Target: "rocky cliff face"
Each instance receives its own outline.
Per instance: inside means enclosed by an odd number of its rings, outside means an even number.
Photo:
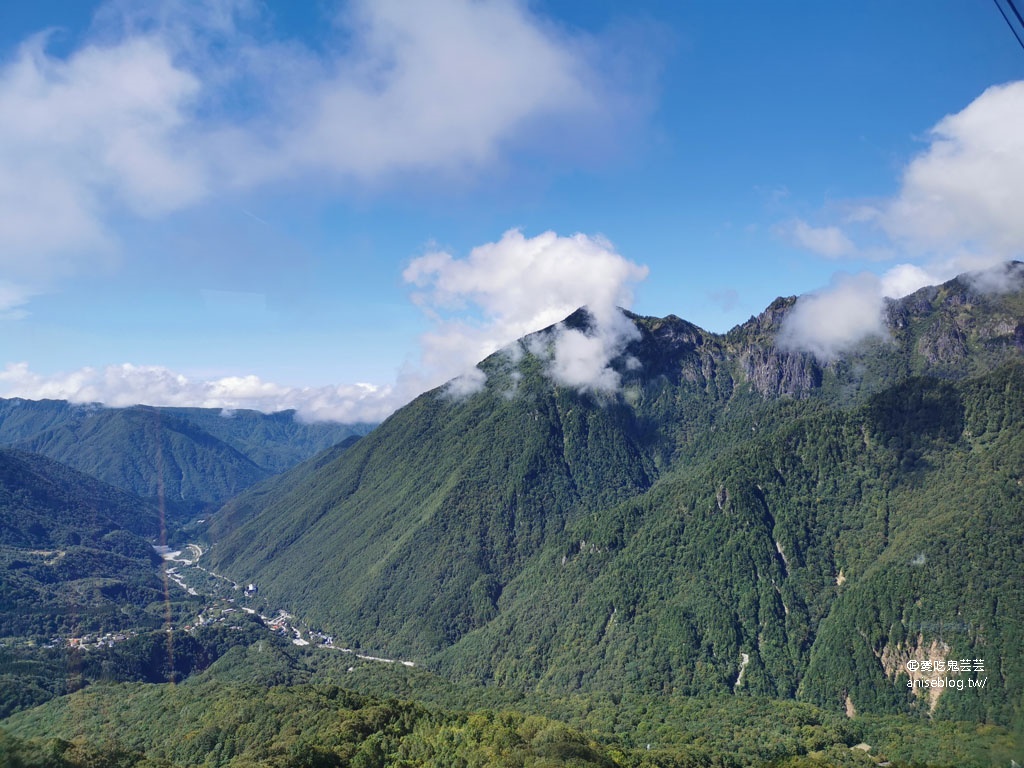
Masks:
[[[656,350],[640,350],[641,360],[654,359],[658,370],[666,370],[674,359],[689,373],[713,371],[718,378],[727,378],[737,386],[745,385],[764,398],[808,398],[824,391],[843,392],[857,400],[911,372],[958,379],[1020,355],[1024,348],[1024,264],[1015,262],[995,271],[972,276],[964,275],[939,286],[929,286],[899,300],[887,300],[884,313],[888,337],[870,339],[834,360],[820,360],[810,353],[780,348],[776,340],[785,320],[798,301],[797,297],[778,298],[758,315],[723,335],[709,333],[673,316],[647,321]],[[700,356],[701,365],[694,365],[693,357]]]
[[[776,347],[764,348],[755,348],[745,350],[739,357],[738,364],[743,376],[758,393],[767,398],[790,397],[803,398],[809,396],[822,385],[822,369],[812,355],[804,353],[781,352]]]
[[[830,360],[819,359],[812,353],[779,345],[779,334],[798,301],[798,297],[779,297],[762,312],[724,334],[714,334],[672,314],[658,319],[626,313],[640,331],[640,338],[630,344],[615,365],[624,382],[645,388],[655,380],[724,402],[743,390],[765,399],[805,399],[821,395],[852,404],[908,375],[934,375],[955,380],[989,368],[1024,352],[1024,264],[1014,263],[994,272],[960,277],[939,286],[929,286],[899,300],[887,300],[884,309],[886,337],[870,339]],[[563,322],[566,327],[587,332],[592,322],[586,310],[580,309]],[[538,332],[538,336],[554,332],[554,327]]]

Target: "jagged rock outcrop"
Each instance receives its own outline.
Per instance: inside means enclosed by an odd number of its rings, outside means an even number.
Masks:
[[[803,398],[809,396],[822,385],[822,369],[812,355],[804,353],[781,352],[774,348],[754,348],[745,351],[741,354],[739,362],[744,377],[758,393],[767,398],[788,397]]]

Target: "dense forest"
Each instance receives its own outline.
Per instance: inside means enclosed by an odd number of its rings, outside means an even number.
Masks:
[[[1004,765],[1019,752],[1017,737],[1005,728],[961,722],[929,721],[902,716],[850,718],[809,705],[761,697],[673,697],[642,695],[515,695],[506,689],[460,686],[423,671],[349,658],[335,652],[300,649],[272,635],[234,645],[209,666],[180,683],[102,683],[9,718],[0,727],[0,753],[10,766],[212,766],[569,765],[690,767],[791,766],[975,766]],[[194,648],[174,652],[194,661]]]

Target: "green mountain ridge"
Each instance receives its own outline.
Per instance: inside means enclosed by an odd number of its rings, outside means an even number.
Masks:
[[[146,613],[145,607],[163,599],[164,586],[157,567],[160,561],[149,542],[160,534],[160,518],[156,507],[134,496],[42,456],[0,448],[0,637],[39,635],[47,638],[59,633],[69,635],[96,629],[159,624],[159,619]]]
[[[1024,292],[985,292],[972,277],[964,276],[886,305],[889,339],[871,340],[830,361],[779,347],[774,339],[796,300],[782,299],[725,335],[711,334],[678,318],[631,317],[640,335],[615,363],[623,387],[612,397],[554,385],[543,352],[558,329],[548,329],[479,364],[488,377],[484,390],[465,399],[437,389],[416,399],[339,457],[322,457],[231,500],[212,520],[209,566],[260,587],[260,595],[339,637],[340,642],[426,663],[450,677],[529,690],[761,695],[801,699],[844,712],[904,712],[1001,723],[1022,722],[1020,550],[1024,437]],[[932,694],[909,688],[905,661],[926,655],[984,660],[988,687]],[[586,330],[590,318],[583,310],[565,323]],[[1024,266],[1011,264],[1005,278],[1019,281]],[[955,680],[982,679],[973,669]]]
[[[43,454],[137,495],[155,500],[162,495],[171,517],[183,521],[210,505],[217,505],[250,486],[288,468],[349,437],[365,435],[371,425],[297,422],[294,411],[265,414],[245,409],[227,413],[220,409],[152,407],[107,408],[95,404],[77,405],[49,400],[0,399],[0,445]]]

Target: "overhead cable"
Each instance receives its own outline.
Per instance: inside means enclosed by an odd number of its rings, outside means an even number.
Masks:
[[[1024,49],[1024,42],[1000,3],[999,0],[993,0],[1000,13],[1003,17],[1005,21],[1010,28],[1022,49]],[[1006,0],[1013,13],[1024,28],[1024,21],[1015,6],[1013,0]]]

